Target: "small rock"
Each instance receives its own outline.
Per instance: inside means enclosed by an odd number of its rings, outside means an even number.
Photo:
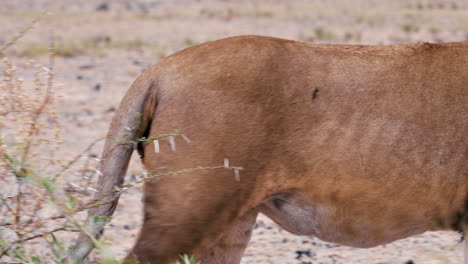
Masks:
[[[110,36],[106,35],[100,35],[96,36],[92,38],[93,42],[97,44],[98,43],[104,43],[109,44],[112,40],[112,38]]]
[[[82,80],[85,78],[81,75],[79,75],[75,78],[78,80]]]
[[[94,115],[93,114],[93,110],[92,112],[90,109],[83,109],[84,114],[90,116]]]
[[[126,230],[130,230],[134,228],[130,225],[125,225],[122,227]]]
[[[311,257],[312,255],[310,250],[297,250],[295,253],[297,254],[296,259],[300,260],[302,257],[304,255],[308,257]]]
[[[108,3],[103,3],[99,4],[96,8],[96,11],[109,11],[110,9],[110,7]]]
[[[94,67],[94,65],[90,64],[83,64],[85,65],[80,65],[78,68],[82,70],[89,69],[95,68]]]
[[[335,248],[340,246],[336,244],[335,244],[325,244],[325,247],[328,248]]]
[[[93,88],[94,91],[100,91],[101,89],[101,84],[97,83],[99,84],[96,84]]]
[[[412,260],[408,260],[408,261],[404,263],[406,264],[414,264],[416,263]]]
[[[115,111],[116,109],[116,108],[112,106],[113,107],[108,108],[105,112],[106,113],[111,113]]]

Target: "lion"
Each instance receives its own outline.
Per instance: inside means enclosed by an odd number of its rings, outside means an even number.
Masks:
[[[103,232],[104,223],[92,223],[96,216],[112,216],[120,195],[114,187],[122,184],[134,146],[121,142],[136,142],[143,164],[148,172],[166,172],[166,176],[147,181],[144,186],[144,221],[136,243],[124,263],[173,263],[181,253],[193,255],[204,264],[215,263],[239,263],[249,240],[258,214],[263,213],[287,231],[299,235],[313,235],[323,240],[353,247],[373,247],[432,230],[451,230],[467,233],[468,203],[468,42],[435,44],[427,43],[396,45],[335,45],[313,44],[270,37],[240,36],[206,43],[179,51],[146,70],[133,84],[123,99],[112,121],[103,152],[100,177],[97,190],[100,197],[111,197],[112,203],[92,209],[87,221],[88,234],[81,234],[76,247],[69,255],[69,261],[84,259],[93,247],[90,237],[98,238]],[[176,129],[189,140],[165,140],[162,136]]]

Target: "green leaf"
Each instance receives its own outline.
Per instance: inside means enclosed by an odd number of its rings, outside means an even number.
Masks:
[[[10,165],[14,164],[15,162],[14,158],[7,154],[3,154],[3,156],[5,159],[6,160],[7,160]]]
[[[101,262],[105,264],[119,264],[121,263],[117,260],[113,259],[105,259]]]
[[[53,240],[53,242],[58,248],[62,250],[64,249],[63,245],[56,237],[52,232],[51,234],[50,234]]]
[[[43,177],[42,180],[42,184],[45,188],[48,193],[51,194],[55,193],[55,188],[54,184],[51,180],[51,179],[47,177]]]
[[[38,257],[32,257],[31,260],[32,260],[34,264],[40,264],[41,263],[41,259]]]
[[[60,264],[63,257],[64,250],[64,246],[63,245],[56,237],[52,232],[50,235],[52,239],[52,241],[50,241],[46,239],[46,241],[50,248],[54,257],[54,262],[58,264]]]
[[[83,259],[77,261],[75,261],[74,264],[85,264],[85,260]]]
[[[69,194],[66,196],[68,196],[68,200],[66,204],[67,207],[71,209],[73,209],[75,204],[75,200],[73,195]]]
[[[193,254],[190,258],[187,254],[180,255],[179,253],[179,257],[181,258],[183,262],[182,264],[198,264],[201,262],[196,262],[195,256]],[[178,260],[176,263],[177,264],[181,264]]]
[[[106,222],[110,220],[110,217],[106,216],[97,216],[93,218],[93,222],[96,223]]]
[[[18,248],[15,248],[11,255],[8,256],[11,256],[22,261],[26,262],[28,261],[28,257],[27,259],[25,252],[21,249],[17,247]]]

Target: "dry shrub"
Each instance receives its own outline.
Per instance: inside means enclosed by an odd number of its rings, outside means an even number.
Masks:
[[[0,261],[6,261],[26,263],[60,263],[66,256],[70,245],[64,242],[59,233],[72,232],[87,232],[76,216],[79,212],[112,202],[111,197],[100,197],[92,187],[100,174],[98,168],[99,160],[89,155],[97,140],[72,159],[66,160],[59,155],[62,145],[59,120],[56,112],[57,90],[61,86],[54,84],[54,53],[51,47],[49,66],[45,67],[30,60],[22,64],[22,73],[34,76],[31,83],[27,83],[19,76],[18,69],[8,58],[3,58],[3,77],[0,84],[0,179],[2,183],[0,189]],[[179,171],[146,173],[135,177],[121,186],[115,187],[117,192],[124,191],[140,182],[158,177],[189,173],[193,171],[224,168],[224,166],[198,167]],[[94,247],[98,249],[101,263],[119,263],[107,254],[105,242],[93,239]],[[137,141],[144,144],[156,140],[181,136],[188,140],[176,130],[168,134],[162,134],[152,138],[142,138]],[[184,255],[180,257],[184,263],[195,263],[195,259]],[[110,222],[107,218],[95,217],[94,222],[103,221]],[[121,142],[131,147],[138,142]],[[41,239],[41,243],[34,242]],[[231,167],[236,170],[241,168]]]
[[[52,36],[49,48],[49,64],[45,66],[29,60],[16,66],[7,56],[2,59],[0,89],[0,258],[0,262],[41,263],[60,263],[69,249],[55,233],[85,231],[76,218],[76,213],[109,202],[91,198],[93,179],[100,173],[97,169],[98,160],[87,155],[95,143],[91,145],[72,159],[66,160],[60,157],[61,143],[61,132],[56,107],[58,85],[54,83],[54,44]],[[14,37],[12,41],[0,49],[2,53],[37,23],[36,18],[31,25]],[[31,82],[25,82],[21,75],[32,78]],[[104,249],[100,241],[95,241],[95,246]]]
[[[88,209],[112,202],[115,197],[105,197],[98,194],[92,187],[101,173],[98,168],[100,160],[89,155],[98,139],[71,159],[64,159],[60,125],[56,106],[62,86],[54,82],[54,61],[56,52],[53,34],[49,46],[49,62],[47,66],[41,65],[30,59],[17,65],[7,57],[3,57],[0,64],[0,228],[0,263],[62,263],[71,245],[63,241],[73,241],[66,234],[77,232],[88,234],[77,214]],[[237,179],[242,168],[229,166],[229,161],[225,160],[222,166],[201,166],[175,171],[156,171],[137,176],[120,186],[115,186],[114,196],[143,181],[171,175],[186,174],[200,170],[223,169],[233,170]],[[189,143],[190,139],[176,131],[149,138],[141,138],[136,141],[125,141],[120,143],[133,147],[138,143],[146,144],[168,138],[172,148],[175,152],[174,137],[180,136]],[[107,253],[105,241],[95,239],[89,235],[102,263],[120,263]],[[43,13],[25,29],[19,32],[12,41],[0,48],[2,54],[38,22]],[[180,255],[181,261],[186,264],[197,263],[194,256]],[[109,223],[109,218],[95,217],[92,221]]]
[[[55,103],[57,99],[56,90],[58,86],[54,84],[54,71],[53,66],[54,58],[53,49],[51,49],[49,66],[43,66],[30,60],[20,66],[22,74],[33,75],[32,83],[27,83],[19,76],[18,67],[7,58],[3,58],[2,63],[3,72],[0,87],[0,179],[2,183],[0,201],[0,260],[17,261],[35,263],[50,262],[51,258],[58,263],[67,250],[54,233],[61,231],[76,231],[81,229],[74,217],[76,213],[97,204],[88,198],[92,189],[87,187],[91,182],[92,175],[98,173],[95,169],[97,163],[84,158],[82,154],[69,161],[57,157],[61,146],[60,129]],[[37,253],[27,242],[39,239],[46,240],[50,251]],[[71,174],[81,175],[81,181],[77,184],[67,183],[64,177]]]

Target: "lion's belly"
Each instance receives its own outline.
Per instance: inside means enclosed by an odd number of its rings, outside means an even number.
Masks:
[[[302,136],[295,134],[288,136],[287,144],[281,145],[269,163],[269,171],[260,177],[262,184],[259,190],[265,190],[265,197],[273,197],[263,205],[262,211],[285,229],[293,233],[305,235],[314,235],[324,240],[356,247],[370,247],[394,241],[430,230],[453,229],[459,215],[466,214],[466,205],[468,197],[468,168],[466,164],[467,157],[468,136],[459,128],[455,128],[441,119],[425,119],[419,123],[383,119],[379,121],[360,112],[343,121],[328,121],[297,131],[312,131]],[[465,132],[468,124],[463,123],[462,128]],[[441,124],[432,126],[432,122]]]
[[[364,248],[377,246],[424,232],[428,230],[437,229],[437,224],[428,212],[431,210],[436,211],[436,206],[429,208],[427,204],[416,205],[409,202],[400,206],[396,203],[389,202],[383,205],[376,204],[376,200],[362,200],[358,203],[350,203],[343,200],[334,202],[326,201],[316,204],[303,194],[293,193],[282,193],[266,201],[261,207],[261,211],[289,232],[300,235],[313,235],[325,241],[332,242],[354,247]]]

